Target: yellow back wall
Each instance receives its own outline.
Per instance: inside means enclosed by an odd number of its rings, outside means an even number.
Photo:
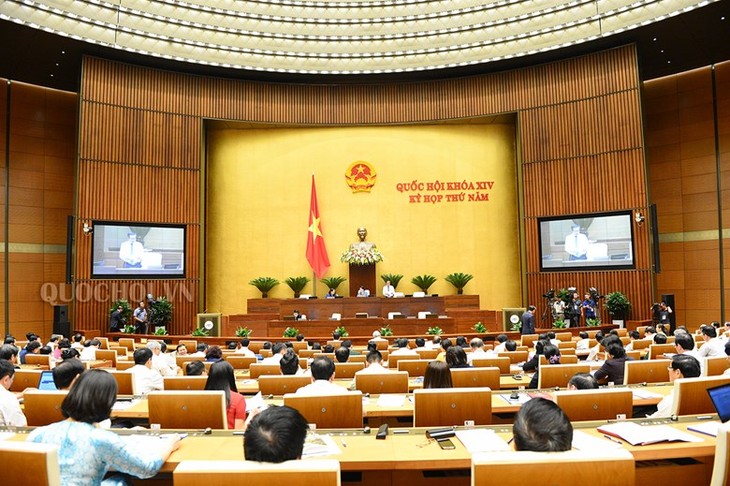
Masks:
[[[473,273],[474,279],[465,287],[466,294],[479,294],[483,310],[519,306],[522,300],[514,124],[458,124],[308,128],[226,128],[214,124],[208,131],[207,159],[205,308],[209,312],[246,313],[246,299],[261,297],[259,291],[247,283],[258,276],[270,276],[282,281],[268,296],[282,298],[294,296],[283,280],[291,276],[314,276],[305,257],[312,172],[315,176],[323,232],[331,266],[326,276],[348,276],[348,266],[340,261],[340,256],[357,237],[357,227],[366,226],[369,241],[375,243],[385,257],[377,266],[379,295],[384,272],[404,274],[397,290],[408,293],[419,290],[409,282],[413,276],[429,273],[439,278],[429,291],[443,295],[456,292],[443,278],[451,272]],[[362,160],[374,166],[378,180],[370,193],[353,193],[345,180],[345,172],[351,163]],[[322,297],[328,290],[317,281],[316,294]],[[337,289],[346,296],[349,280]],[[439,202],[425,201],[425,197],[442,196]],[[403,189],[416,180],[417,190]],[[303,293],[315,293],[311,282]],[[446,201],[463,194],[463,200]]]

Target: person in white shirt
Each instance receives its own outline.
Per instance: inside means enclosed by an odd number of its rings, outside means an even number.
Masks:
[[[723,341],[718,338],[716,329],[712,326],[703,326],[701,329],[702,337],[704,341],[703,346],[699,348],[698,353],[699,357],[714,357],[725,356],[725,346]]]
[[[278,342],[273,344],[272,349],[272,356],[266,358],[261,361],[261,364],[279,364],[282,357],[286,352],[287,348],[285,344],[280,342]]]
[[[398,347],[398,349],[389,354],[392,356],[418,356],[418,352],[409,349],[409,340],[406,338],[398,338],[395,343]]]
[[[589,353],[585,361],[595,361],[599,360],[599,356],[601,344],[603,340],[603,333],[600,331],[598,331],[595,338],[597,343],[594,347],[590,348]]]
[[[382,355],[378,350],[373,350],[368,353],[366,360],[366,368],[363,369],[355,373],[356,375],[361,374],[375,374],[390,373],[396,371],[384,367],[382,364]]]
[[[281,369],[282,375],[306,375],[306,370],[302,369],[299,364],[299,359],[296,353],[291,348],[287,348],[285,352],[282,356],[279,363]]]
[[[99,347],[101,343],[95,339],[86,342],[80,353],[80,359],[83,361],[92,361],[96,360],[96,351]]]
[[[146,346],[152,353],[152,368],[160,373],[161,376],[176,376],[178,373],[178,366],[172,366],[166,356],[162,352],[162,345],[157,341],[149,341]]]
[[[0,421],[2,425],[11,426],[21,426],[23,427],[27,425],[27,420],[20,407],[18,399],[10,390],[14,378],[15,370],[13,364],[6,360],[0,360]]]
[[[626,351],[633,351],[633,342],[637,340],[640,340],[640,335],[638,331],[634,330],[630,331],[629,330],[628,336],[630,340],[630,342],[626,345],[625,350]]]
[[[297,395],[336,395],[349,393],[347,389],[334,383],[335,373],[335,364],[329,357],[319,357],[314,359],[310,367],[312,378],[312,383],[296,390]]]
[[[395,296],[395,289],[392,284],[390,280],[387,280],[382,292],[384,297],[389,298],[391,298]]]
[[[127,232],[128,240],[121,243],[120,247],[119,256],[120,260],[122,260],[124,268],[142,268],[142,256],[144,252],[144,248],[142,243],[137,241],[137,235],[133,232]]]
[[[234,352],[234,354],[239,355],[251,357],[255,357],[255,353],[248,348],[250,342],[249,338],[245,337],[240,340],[240,345]]]
[[[164,389],[164,383],[162,375],[156,370],[152,369],[152,358],[153,354],[151,350],[147,348],[142,348],[134,351],[133,357],[135,364],[130,370],[133,375],[133,387],[135,395],[146,395],[151,391]]]
[[[674,382],[677,378],[692,378],[699,377],[701,372],[698,360],[691,356],[687,355],[674,355],[668,369],[670,382]],[[661,418],[670,417],[673,408],[674,398],[673,390],[661,400],[657,406],[657,411],[649,416],[651,418]]]
[[[494,353],[501,353],[506,351],[506,347],[505,346],[508,339],[508,336],[505,334],[499,334],[496,339],[497,343],[494,348]]]
[[[484,344],[482,338],[473,338],[470,342],[471,352],[467,354],[467,363],[471,366],[474,359],[485,358],[494,356],[494,357],[498,356],[493,351],[484,351]]]
[[[73,335],[71,346],[73,349],[77,349],[80,353],[83,348],[84,335],[77,333]]]
[[[576,351],[589,351],[590,347],[590,341],[588,333],[582,330],[579,334],[580,340],[576,344]]]
[[[701,374],[704,374],[705,359],[700,357],[698,353],[694,350],[695,346],[694,340],[690,334],[686,333],[680,333],[675,336],[675,348],[678,355],[685,355],[692,356],[700,362]]]
[[[370,293],[370,291],[362,286],[360,286],[357,292],[357,297],[369,297]]]

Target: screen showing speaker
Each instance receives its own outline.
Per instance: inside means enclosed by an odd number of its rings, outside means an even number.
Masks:
[[[103,222],[93,221],[92,226],[92,278],[120,278],[124,279],[145,278],[176,278],[185,276],[185,226],[141,223],[115,222]]]
[[[541,271],[569,271],[608,269],[628,269],[635,268],[633,237],[633,215],[631,211],[610,213],[570,215],[538,219],[538,226],[541,258],[540,263]]]

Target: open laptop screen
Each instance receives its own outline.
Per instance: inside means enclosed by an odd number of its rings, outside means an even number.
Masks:
[[[42,371],[38,387],[39,390],[58,390],[54,382],[53,377],[52,371]]]
[[[716,387],[710,388],[707,391],[716,409],[720,419],[724,423],[730,421],[730,384],[725,384]]]

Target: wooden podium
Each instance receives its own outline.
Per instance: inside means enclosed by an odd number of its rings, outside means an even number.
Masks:
[[[358,265],[350,264],[349,269],[349,282],[350,296],[353,297],[357,296],[358,289],[361,286],[370,291],[370,295],[373,296],[377,295],[376,277],[375,268],[376,264],[363,265]]]

